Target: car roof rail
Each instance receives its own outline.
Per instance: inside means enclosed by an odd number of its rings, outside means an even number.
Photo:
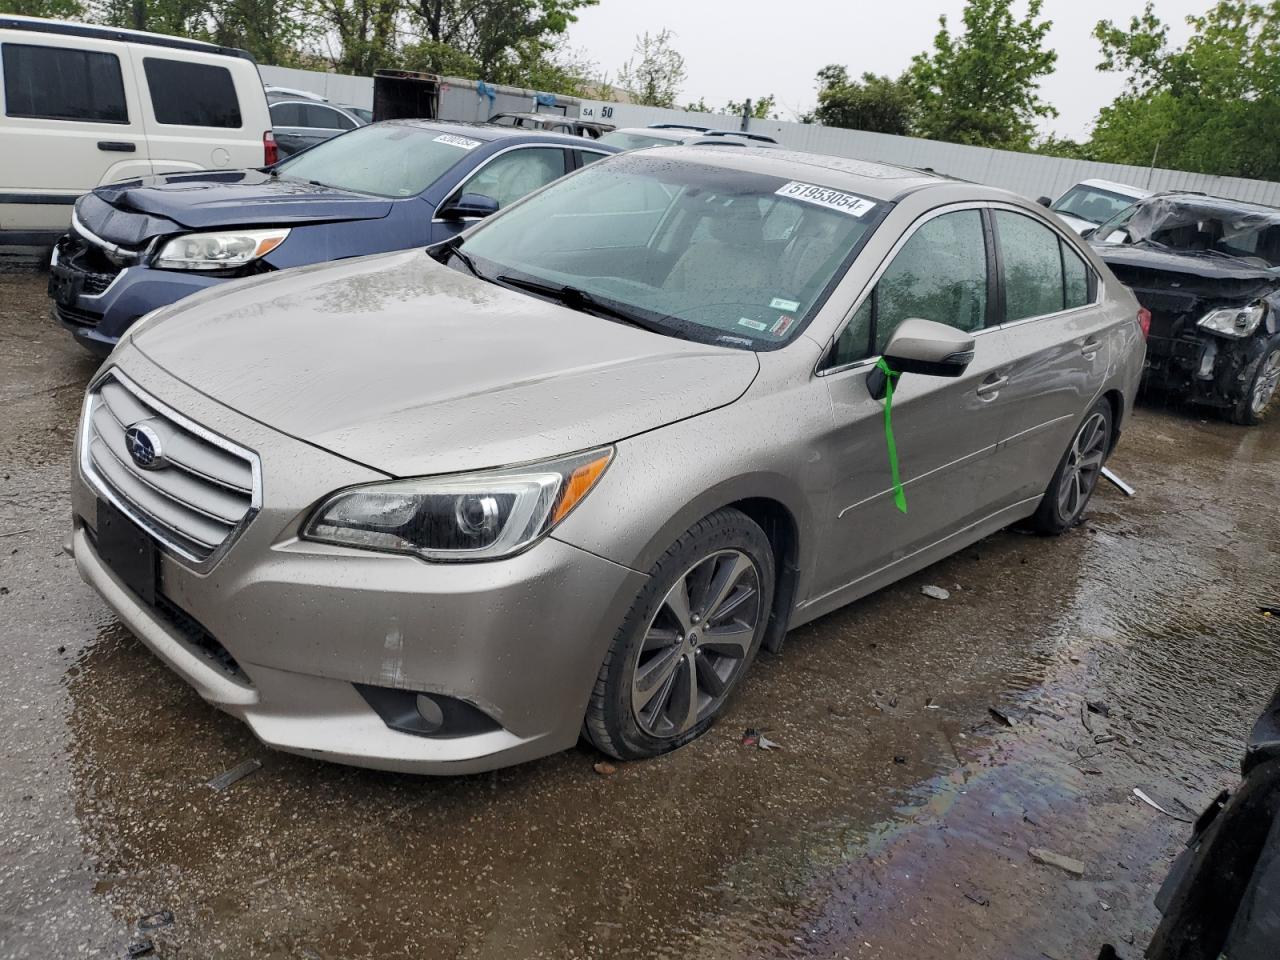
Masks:
[[[741,137],[750,140],[774,144],[778,144],[775,138],[765,135],[741,131],[718,129],[704,130],[705,135],[709,137],[717,137],[726,136]]]
[[[686,130],[694,131],[700,133],[707,132],[710,128],[702,126],[674,123],[657,123],[653,124],[649,124],[647,128],[654,129],[663,129]]]

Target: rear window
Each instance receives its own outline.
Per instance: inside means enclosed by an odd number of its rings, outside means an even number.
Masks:
[[[3,69],[6,116],[15,117],[124,124],[129,122],[119,58],[113,54],[44,46],[5,43],[0,46]]]
[[[243,124],[231,72],[224,67],[200,63],[145,57],[144,68],[156,119],[160,124],[228,128],[239,128]]]

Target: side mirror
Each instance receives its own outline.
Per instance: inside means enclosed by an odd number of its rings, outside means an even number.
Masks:
[[[1096,232],[1097,227],[1090,227],[1080,232],[1081,239],[1088,240],[1094,236]]]
[[[439,212],[439,218],[449,220],[480,219],[488,216],[498,211],[499,205],[496,200],[483,194],[473,193],[463,193],[453,201],[446,204]]]
[[[1037,203],[1047,208],[1050,208],[1052,204],[1052,200],[1047,196],[1041,196],[1037,199]]]
[[[901,322],[884,350],[884,361],[894,372],[953,378],[962,376],[974,358],[975,340],[973,336],[950,326],[918,318],[910,318]],[[873,398],[882,399],[886,393],[887,377],[878,366],[868,375],[867,386]]]

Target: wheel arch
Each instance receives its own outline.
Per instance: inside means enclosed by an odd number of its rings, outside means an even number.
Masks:
[[[1102,399],[1106,400],[1110,406],[1112,415],[1111,434],[1107,453],[1109,457],[1118,444],[1121,434],[1122,422],[1124,418],[1125,404],[1123,395],[1119,389],[1112,388],[1103,393]]]
[[[775,557],[776,581],[769,625],[762,642],[764,648],[775,654],[780,652],[784,642],[791,611],[795,606],[800,577],[800,531],[794,515],[781,501],[768,497],[750,497],[725,504],[727,508],[740,510],[761,527],[769,541]]]

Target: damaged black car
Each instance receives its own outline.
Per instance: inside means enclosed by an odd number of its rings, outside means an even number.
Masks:
[[[1164,391],[1190,401],[1220,408],[1235,424],[1256,425],[1275,409],[1280,373],[1280,209],[1196,194],[1159,194],[1135,204],[1086,235],[1117,278],[1130,287],[1152,317],[1143,386]]]

